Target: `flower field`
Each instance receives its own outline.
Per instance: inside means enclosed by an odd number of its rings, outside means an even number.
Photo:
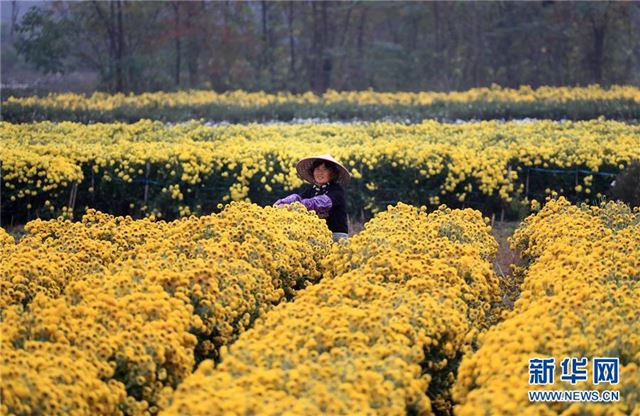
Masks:
[[[80,217],[86,206],[117,215],[148,216],[168,219],[214,212],[218,204],[236,200],[248,200],[263,205],[271,204],[281,194],[298,188],[302,183],[295,173],[295,162],[308,154],[332,153],[352,171],[349,209],[352,216],[365,217],[399,201],[435,208],[442,203],[452,207],[474,207],[487,215],[514,202],[537,199],[541,201],[554,191],[573,200],[595,200],[607,191],[614,175],[635,159],[640,159],[640,129],[639,125],[599,120],[563,123],[548,121],[498,123],[491,121],[457,125],[428,121],[419,124],[375,123],[344,125],[241,125],[210,127],[197,122],[169,126],[147,120],[132,124],[28,123],[24,124],[0,123],[2,172],[2,206],[4,222],[25,222],[33,218],[55,218],[60,215]]]
[[[640,415],[640,208],[607,199],[615,176],[640,159],[640,93],[637,87],[505,89],[496,86],[461,92],[384,93],[327,91],[324,95],[194,91],[132,95],[56,95],[9,99],[3,102],[0,126],[0,289],[0,414],[5,415],[381,415]],[[329,152],[352,173],[347,189],[349,219],[361,222],[363,230],[335,243],[325,221],[299,203],[276,209],[273,202],[303,185],[294,168],[300,158]],[[621,399],[609,403],[531,400],[531,394],[552,388],[532,381],[531,359],[558,360],[557,390],[619,391]],[[559,378],[560,360],[566,357],[619,359],[619,382],[569,381]],[[490,216],[501,212],[519,223],[509,241],[515,262],[505,274],[497,257],[507,238],[496,239]],[[348,122],[255,123],[314,116]],[[17,238],[14,224],[25,228]],[[217,120],[252,124],[211,123]]]
[[[486,328],[501,295],[490,263],[496,245],[478,211],[441,209],[431,213],[401,204],[379,215],[348,245],[330,245],[330,233],[320,228],[321,220],[302,209],[284,210],[234,202],[219,214],[167,222],[114,217],[91,211],[79,222],[59,220],[29,222],[26,235],[17,243],[4,232],[2,264],[2,369],[4,413],[51,413],[59,412],[144,414],[173,405],[168,412],[207,413],[205,409],[240,410],[231,398],[243,386],[253,385],[257,396],[266,391],[272,401],[247,403],[247,411],[279,411],[298,401],[299,411],[345,412],[356,403],[391,414],[412,405],[419,413],[431,408],[426,389],[434,393],[434,403],[444,407],[461,353],[469,349],[478,333]],[[231,353],[223,347],[245,332],[235,343]],[[221,372],[212,370],[215,361],[222,361]],[[173,388],[185,386],[172,400]],[[201,408],[182,408],[198,402]],[[189,377],[195,365],[201,362],[196,373]],[[204,402],[189,395],[208,397]]]
[[[482,335],[479,349],[462,360],[453,390],[456,401],[461,403],[456,409],[456,415],[497,414],[530,415],[640,415],[640,247],[640,210],[631,211],[626,205],[611,202],[603,206],[577,207],[561,199],[550,201],[537,215],[527,218],[514,235],[512,244],[520,249],[529,263],[521,272],[523,279],[521,295],[513,310],[505,313],[505,320]],[[593,384],[591,380],[576,384],[559,380],[555,386],[565,390],[590,389],[601,391],[613,387],[620,392],[621,401],[610,403],[529,403],[526,391],[540,388],[528,384],[527,359],[542,355],[552,357],[618,357],[620,364],[619,385]]]
[[[217,359],[219,348],[232,341],[260,316],[280,302],[295,296],[296,291],[317,280],[325,273],[321,261],[331,249],[331,235],[321,220],[306,211],[282,210],[238,203],[213,216],[193,217],[170,223],[110,216],[91,210],[80,222],[35,220],[27,224],[27,235],[17,243],[2,230],[1,270],[2,344],[0,376],[3,391],[2,414],[17,414],[142,414],[146,409],[154,413],[167,402],[173,389],[205,358]]]
[[[224,93],[209,91],[185,91],[170,93],[147,93],[135,95],[95,93],[88,97],[77,94],[53,94],[46,97],[10,97],[2,103],[2,120],[12,122],[30,122],[36,120],[95,122],[134,122],[143,119],[154,119],[177,122],[203,118],[209,120],[236,122],[276,120],[289,120],[297,118],[328,118],[334,120],[376,120],[387,117],[418,122],[428,118],[445,119],[491,119],[534,118],[583,120],[596,118],[602,115],[621,120],[640,119],[640,90],[632,86],[613,86],[607,89],[594,85],[587,87],[542,87],[535,89],[525,85],[515,90],[494,85],[489,88],[475,88],[467,91],[439,92],[404,92],[386,93],[370,91],[340,92],[329,90],[321,96],[309,92],[300,94],[233,91]]]
[[[503,307],[503,291],[492,266],[497,247],[484,218],[477,210],[441,207],[431,212],[400,203],[378,214],[346,243],[334,244],[322,221],[296,204],[290,209],[263,208],[243,202],[229,204],[218,214],[180,219],[171,222],[110,216],[91,209],[78,223],[67,220],[31,221],[19,242],[0,229],[1,255],[2,414],[283,414],[345,414],[353,412],[384,414],[475,414],[479,412],[505,414],[639,414],[640,354],[638,319],[640,260],[640,210],[612,202],[598,207],[576,206],[562,198],[549,200],[542,210],[522,223],[511,241],[527,262],[518,271],[521,295],[512,311]],[[619,356],[622,401],[612,404],[530,404],[527,399],[527,360],[535,355]]]
[[[360,413],[395,414],[409,413],[430,414],[432,406],[447,411],[449,388],[454,379],[454,371],[462,354],[470,350],[478,333],[486,327],[490,310],[499,300],[498,281],[489,262],[495,254],[495,246],[478,211],[442,209],[428,214],[415,208],[401,204],[378,215],[345,248],[338,246],[327,259],[334,273],[305,291],[292,302],[280,305],[222,352],[222,364],[214,369],[212,361],[204,362],[179,388],[167,414],[281,414],[288,411],[298,414],[345,414],[357,409]]]

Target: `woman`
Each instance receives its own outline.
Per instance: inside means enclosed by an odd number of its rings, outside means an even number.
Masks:
[[[297,164],[296,168],[298,175],[312,185],[300,194],[292,194],[275,202],[274,206],[279,207],[296,202],[302,203],[307,209],[315,211],[320,218],[325,218],[328,227],[333,234],[333,240],[337,241],[342,238],[347,239],[348,233],[345,192],[342,186],[347,184],[350,179],[350,175],[346,168],[328,154],[301,159]]]

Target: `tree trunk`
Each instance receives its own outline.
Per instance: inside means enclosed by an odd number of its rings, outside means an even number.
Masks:
[[[201,46],[200,39],[206,38],[206,29],[201,20],[195,16],[203,16],[205,12],[205,5],[204,1],[200,1],[196,6],[194,3],[189,3],[188,13],[190,20],[196,22],[196,27],[189,35],[186,42],[185,49],[186,56],[185,56],[189,79],[189,86],[192,88],[196,87],[199,83],[199,58],[201,51]]]
[[[334,80],[333,85],[340,89],[348,88],[347,84],[349,76],[348,71],[344,68],[348,68],[349,64],[349,54],[346,48],[349,30],[351,26],[351,17],[353,13],[354,5],[349,5],[342,24],[342,30],[339,39],[335,40],[335,46],[339,47],[340,53],[338,58],[334,59],[334,66],[337,70],[337,78],[334,74]]]
[[[329,41],[328,18],[328,2],[323,2],[322,6],[322,63],[321,92],[325,92],[329,87],[333,63],[332,58],[327,50],[330,43]]]
[[[592,25],[593,41],[594,41],[593,46],[594,47],[591,61],[592,75],[595,82],[602,85],[603,79],[604,46],[607,24],[608,5],[601,20],[598,22],[593,14],[590,17]]]
[[[121,93],[124,89],[123,65],[124,49],[125,48],[124,41],[124,35],[123,24],[122,7],[121,0],[117,0],[116,4],[117,22],[117,43],[116,66],[116,90]]]
[[[294,13],[294,2],[290,1],[288,4],[288,10],[287,14],[288,26],[289,45],[290,59],[289,78],[292,82],[295,88],[289,88],[296,90],[295,86],[297,78],[296,65],[295,45],[295,41],[293,29]]]
[[[180,84],[181,60],[181,36],[179,2],[174,2],[172,3],[174,10],[174,18],[175,40],[176,55],[175,68],[175,82],[178,87]]]
[[[321,67],[322,49],[320,25],[318,13],[317,2],[313,1],[311,2],[312,14],[312,33],[310,71],[310,84],[313,91],[317,93],[321,93]]]
[[[364,41],[365,31],[367,16],[367,8],[364,8],[363,7],[358,26],[357,43],[356,41],[357,56],[355,64],[355,78],[358,89],[363,89],[366,87],[365,82],[364,59]]]
[[[599,27],[593,27],[594,41],[594,52],[592,62],[592,67],[594,79],[598,84],[602,84],[603,79],[602,75],[603,59],[604,43],[605,33],[605,29],[604,25]]]
[[[269,29],[268,22],[268,9],[269,3],[265,0],[261,1],[262,39],[262,51],[260,55],[259,66],[259,70],[261,71],[264,69],[269,67],[269,39],[268,33]]]
[[[16,0],[12,0],[11,5],[11,17],[10,36],[10,40],[13,44],[15,36],[14,34],[17,23],[17,19],[19,11],[19,8]]]
[[[115,3],[110,1],[109,6],[110,6],[109,13],[109,19],[106,23],[108,29],[109,43],[109,78],[110,90],[114,92],[118,90],[115,82],[117,67],[116,37],[115,29],[114,27]],[[96,7],[99,11],[99,7],[96,3]]]

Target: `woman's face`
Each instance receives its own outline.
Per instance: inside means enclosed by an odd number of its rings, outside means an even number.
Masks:
[[[331,181],[332,171],[323,164],[316,167],[313,172],[314,181],[319,185],[323,185]]]

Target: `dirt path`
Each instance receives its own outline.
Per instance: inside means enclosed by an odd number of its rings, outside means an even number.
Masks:
[[[498,250],[494,264],[494,269],[501,281],[501,288],[504,294],[503,301],[508,310],[513,308],[513,304],[519,295],[519,289],[512,270],[511,265],[521,265],[521,260],[517,252],[510,249],[507,239],[512,236],[519,225],[519,222],[495,222],[492,228],[491,233],[498,243]]]

